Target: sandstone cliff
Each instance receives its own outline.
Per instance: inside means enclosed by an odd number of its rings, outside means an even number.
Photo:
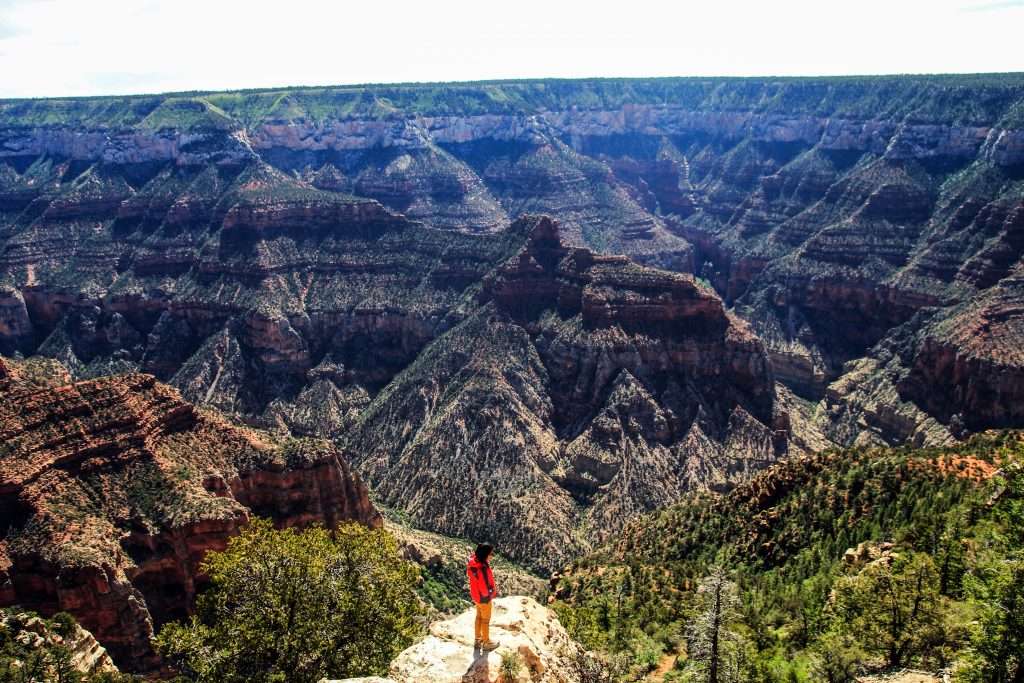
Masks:
[[[6,380],[0,412],[0,516],[4,539],[0,545],[0,604],[15,604],[47,614],[69,611],[110,651],[116,662],[132,670],[148,669],[158,663],[148,641],[154,630],[167,621],[187,615],[204,580],[197,568],[208,550],[224,548],[227,540],[253,513],[273,518],[278,525],[335,524],[350,519],[377,526],[382,520],[367,498],[367,491],[334,446],[310,440],[279,443],[256,431],[238,429],[182,400],[178,392],[147,375],[135,374],[40,388],[17,379],[25,371],[4,362]]]

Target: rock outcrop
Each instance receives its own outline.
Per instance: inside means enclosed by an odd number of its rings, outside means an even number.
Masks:
[[[324,442],[297,439],[279,443],[265,434],[236,428],[182,400],[178,392],[147,375],[134,374],[46,387],[19,381],[17,365],[8,375],[0,410],[0,519],[4,539],[0,545],[0,601],[48,614],[70,611],[111,653],[118,664],[131,670],[146,670],[158,665],[149,641],[156,627],[188,614],[205,579],[197,569],[208,550],[221,550],[252,514],[270,517],[280,526],[306,525],[315,522],[331,526],[350,520],[378,527],[382,522],[365,489],[337,449]]]
[[[15,610],[5,610],[0,616],[0,630],[6,642],[17,643],[30,652],[43,651],[51,651],[55,648],[64,648],[68,657],[67,662],[74,671],[87,675],[99,675],[107,673],[117,673],[118,670],[105,650],[89,632],[76,623],[60,624],[43,619],[34,614]],[[9,648],[5,656],[12,656]]]
[[[474,651],[473,639],[475,611],[471,609],[453,618],[432,624],[428,636],[401,653],[391,664],[390,679],[362,678],[323,683],[510,683],[578,683],[579,678],[571,663],[580,648],[568,635],[553,612],[529,597],[511,596],[494,600],[490,630],[491,638],[501,645],[489,653]],[[500,676],[501,657],[516,653],[521,659],[521,667],[517,676],[509,681]]]
[[[1024,356],[1020,342],[1024,329],[1024,271],[1019,264],[1010,275],[972,300],[938,313],[919,329],[907,345],[905,366],[909,367],[899,386],[901,394],[956,431],[976,431],[991,426],[1017,426],[1024,417],[1021,407],[1024,396]]]

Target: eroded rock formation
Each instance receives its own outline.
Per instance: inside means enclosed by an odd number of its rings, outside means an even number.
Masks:
[[[640,267],[622,257],[607,257],[563,244],[554,221],[544,217],[521,219],[511,230],[528,232],[527,244],[486,279],[474,312],[434,342],[367,406],[347,441],[356,463],[385,504],[404,508],[417,524],[447,534],[494,541],[510,556],[547,568],[557,566],[583,544],[606,537],[634,515],[676,500],[687,490],[736,482],[786,453],[791,443],[785,412],[776,406],[773,379],[764,349],[744,323],[727,313],[716,293],[690,276]]]
[[[0,600],[46,614],[69,611],[109,650],[118,663],[132,670],[150,669],[158,663],[148,640],[161,623],[187,615],[204,580],[198,567],[207,551],[220,550],[253,513],[269,517],[282,527],[317,522],[332,526],[348,519],[375,526],[383,523],[363,487],[337,449],[324,442],[297,439],[280,443],[259,432],[240,429],[182,400],[178,392],[147,375],[133,374],[48,387],[18,379],[28,372],[6,362],[0,418],[0,507],[4,541],[0,545]]]
[[[79,376],[137,367],[183,388],[187,396],[267,425],[334,436],[343,434],[377,391],[455,320],[447,317],[462,293],[494,265],[506,225],[521,213],[548,213],[561,222],[564,241],[707,279],[764,342],[777,377],[806,399],[844,406],[832,432],[847,440],[899,442],[909,432],[933,431],[929,418],[956,432],[962,413],[972,429],[1008,423],[998,402],[1015,391],[991,374],[1001,363],[954,361],[941,333],[894,356],[879,357],[876,348],[894,349],[893,332],[918,316],[963,305],[1011,277],[1021,257],[1024,84],[1018,74],[984,76],[841,79],[655,79],[337,88],[193,96],[145,96],[103,100],[5,102],[0,109],[0,352],[38,352],[63,359]],[[893,392],[846,378],[847,363],[866,357],[912,379],[897,382],[903,426],[890,430],[869,396]],[[483,241],[428,238],[416,225],[487,236]],[[935,361],[953,368],[958,390],[937,401],[945,382],[930,370]],[[318,405],[331,406],[328,420],[312,419]]]

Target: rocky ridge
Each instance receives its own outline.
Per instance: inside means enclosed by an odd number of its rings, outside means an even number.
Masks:
[[[513,558],[550,570],[579,548],[607,536],[636,514],[677,500],[685,491],[735,482],[787,453],[792,443],[787,413],[776,405],[775,389],[764,349],[743,323],[727,313],[715,293],[689,276],[640,267],[621,257],[606,257],[561,243],[555,222],[543,217],[521,219],[513,229],[528,232],[527,245],[487,277],[474,312],[431,344],[366,407],[346,441],[357,465],[384,504],[405,510],[415,524],[449,535],[493,540]]]
[[[119,210],[117,218],[102,224],[40,220],[6,243],[2,268],[15,284],[0,290],[1,351],[41,354],[59,359],[78,377],[141,369],[179,387],[190,400],[244,417],[254,424],[329,437],[342,431],[369,399],[450,323],[448,317],[464,295],[521,237],[503,234],[494,240],[423,228],[373,201],[324,192],[264,164],[242,169],[167,170]],[[61,244],[88,257],[88,263],[64,258],[51,244]],[[330,414],[312,414],[327,405]]]

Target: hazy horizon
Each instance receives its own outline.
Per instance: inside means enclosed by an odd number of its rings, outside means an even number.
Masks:
[[[512,10],[453,0],[428,6],[388,3],[344,6],[299,0],[289,3],[287,12],[266,13],[251,4],[232,1],[214,3],[108,0],[86,4],[65,0],[0,0],[0,65],[6,76],[0,87],[0,98],[120,95],[196,91],[561,78],[722,77],[806,77],[1024,72],[1017,31],[1024,17],[1024,0],[949,0],[897,3],[870,0],[854,8],[846,3],[784,2],[770,5],[735,2],[667,7],[643,0],[630,5],[627,12],[610,13],[591,7],[526,0]]]
[[[48,100],[106,98],[157,97],[181,94],[200,94],[246,92],[270,92],[296,90],[316,90],[376,88],[428,87],[438,85],[504,84],[509,83],[551,81],[648,80],[661,80],[686,79],[703,80],[728,79],[761,81],[803,79],[892,78],[896,77],[919,78],[938,78],[964,76],[1020,76],[1024,82],[1024,70],[995,72],[942,72],[855,74],[815,74],[807,75],[775,74],[744,76],[709,74],[698,74],[686,76],[655,76],[643,75],[617,76],[540,76],[459,80],[388,81],[374,82],[320,83],[314,84],[304,83],[271,84],[233,88],[199,88],[176,90],[142,90],[119,93],[98,93],[82,95],[54,95],[0,96],[0,101],[23,100]]]

